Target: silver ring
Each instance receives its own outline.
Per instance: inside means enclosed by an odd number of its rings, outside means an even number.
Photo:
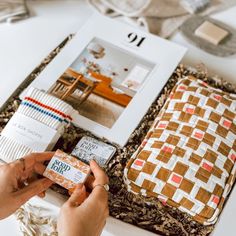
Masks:
[[[102,187],[105,191],[109,192],[109,185],[107,184],[98,184],[94,186],[93,189],[96,187]]]

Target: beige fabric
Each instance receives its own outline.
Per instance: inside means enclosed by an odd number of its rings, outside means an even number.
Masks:
[[[25,18],[29,16],[29,12],[27,7],[26,4],[26,0],[1,0],[0,3],[0,22],[4,21],[11,22],[20,20]]]
[[[158,35],[162,37],[166,38],[170,37],[183,22],[192,15],[181,5],[181,0],[120,0],[121,1],[113,0],[89,0],[90,4],[96,8],[100,13],[113,17],[123,16],[121,20],[127,21],[127,18],[132,19],[132,21],[128,20],[128,23],[132,22],[134,24],[139,27],[143,27],[145,30]],[[235,4],[236,4],[236,0],[211,0],[209,6],[200,13],[203,15],[208,15],[216,12],[221,11]]]
[[[134,1],[127,0],[123,0],[119,1],[115,0],[92,0],[91,3],[98,7],[100,10],[100,5],[105,6],[103,9],[103,13],[109,13],[109,9],[110,9],[120,14],[130,17],[146,16],[151,17],[169,17],[178,16],[186,13],[187,11],[179,4],[180,0],[132,0]],[[165,11],[162,10],[164,9]],[[174,12],[172,11],[175,10]]]
[[[225,200],[235,180],[236,170],[236,95],[226,93],[218,89],[213,88],[203,82],[192,77],[188,77],[179,81],[172,92],[164,107],[156,119],[151,129],[140,147],[128,163],[125,169],[124,178],[130,192],[147,196],[152,196],[159,198],[163,202],[178,208],[183,211],[189,213],[197,221],[206,225],[215,223],[219,214],[221,211]]]

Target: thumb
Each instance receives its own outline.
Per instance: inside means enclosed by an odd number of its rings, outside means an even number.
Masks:
[[[78,184],[77,186],[68,200],[69,205],[74,207],[79,205],[83,203],[83,202],[86,198],[86,189],[84,185],[82,184]]]
[[[52,181],[46,178],[42,178],[42,179],[37,180],[33,182],[21,189],[14,193],[15,197],[19,200],[19,202],[21,205],[28,201],[28,200],[34,196],[39,194],[44,191],[48,189],[53,183]]]

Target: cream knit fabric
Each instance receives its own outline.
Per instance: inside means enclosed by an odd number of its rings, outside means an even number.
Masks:
[[[69,105],[61,100],[53,96],[34,88],[31,88],[26,95],[24,99],[16,112],[13,117],[19,114],[22,114],[27,117],[37,121],[49,127],[50,128],[62,133],[65,126],[69,123],[71,119],[70,115],[73,111],[73,108]],[[36,151],[29,147],[24,143],[20,140],[15,140],[17,138],[6,136],[3,129],[0,139],[0,159],[6,162],[10,162],[20,158],[32,152]],[[24,124],[24,127],[28,125],[31,124]]]

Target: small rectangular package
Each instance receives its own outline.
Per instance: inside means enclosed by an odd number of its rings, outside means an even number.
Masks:
[[[75,188],[76,185],[80,183],[84,183],[90,173],[90,169],[89,165],[88,165],[74,157],[65,153],[58,149],[50,161],[43,175],[58,184],[67,189],[71,189]]]
[[[111,158],[115,153],[117,149],[113,146],[105,143],[94,138],[88,136],[84,136],[78,143],[72,152],[72,155],[85,162],[86,163],[94,159],[101,167],[105,167]]]

